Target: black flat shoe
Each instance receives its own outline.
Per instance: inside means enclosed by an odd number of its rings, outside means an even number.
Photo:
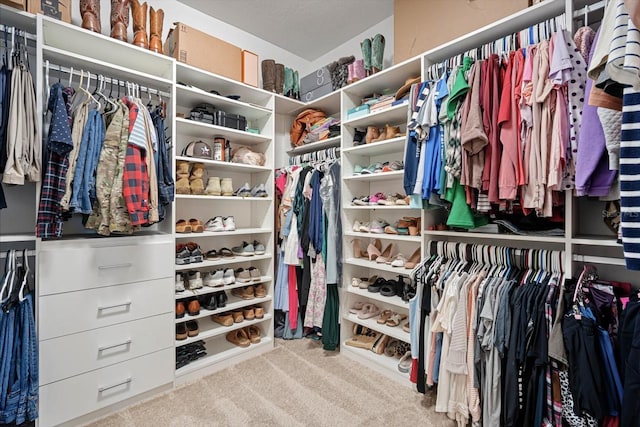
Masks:
[[[207,310],[216,310],[218,307],[217,297],[214,295],[209,295],[202,297],[200,303],[202,308],[206,309]]]

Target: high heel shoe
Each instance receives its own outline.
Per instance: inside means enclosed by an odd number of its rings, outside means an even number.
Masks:
[[[412,269],[415,268],[420,261],[421,259],[421,249],[422,248],[418,247],[411,256],[404,264],[404,268],[408,269]]]
[[[367,251],[364,251],[360,249],[360,240],[358,239],[354,239],[353,241],[352,239],[353,247],[353,256],[356,258],[361,258],[368,257]]]
[[[380,240],[381,239],[375,239],[373,242],[368,245],[367,250],[369,261],[375,261],[381,254],[382,244]]]
[[[395,243],[391,242],[393,243],[388,244],[379,256],[377,257],[376,262],[379,263],[383,263],[390,264],[393,257],[393,253],[395,249]]]

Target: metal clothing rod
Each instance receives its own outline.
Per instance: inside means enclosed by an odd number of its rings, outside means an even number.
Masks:
[[[37,37],[33,34],[27,32],[18,28],[4,25],[5,24],[0,24],[0,32],[5,32],[9,34],[14,34],[24,39],[25,38],[29,40],[36,41],[37,41]]]
[[[573,14],[574,18],[578,18],[582,17],[586,14],[602,9],[606,6],[606,0],[602,0],[590,5],[586,5],[586,6],[580,9],[574,11]]]
[[[170,98],[171,94],[160,90],[143,86],[129,80],[123,80],[105,76],[99,73],[95,73],[91,72],[89,78],[102,75],[106,84],[120,86],[126,89],[128,84],[134,84],[138,87],[139,91],[160,96],[166,98]],[[87,78],[86,72],[82,70],[67,67],[55,64],[49,63],[49,69],[70,75],[74,75],[80,77],[85,73],[83,77]]]
[[[28,250],[27,252],[27,256],[32,257],[36,255],[36,251],[34,250]],[[4,252],[0,252],[0,259],[2,259],[6,258],[7,254],[6,251],[2,251]],[[20,256],[22,256],[22,250],[20,250],[16,252],[19,253]]]
[[[581,262],[586,263],[605,264],[622,266],[626,266],[625,259],[621,258],[603,257],[597,256],[593,256],[574,254],[573,257],[573,261]]]

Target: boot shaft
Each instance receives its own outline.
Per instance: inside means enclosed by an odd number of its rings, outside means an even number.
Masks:
[[[270,59],[262,60],[261,66],[262,70],[262,86],[265,91],[271,92],[275,92],[276,74],[276,65],[274,60]]]
[[[131,4],[133,21],[134,37],[133,44],[144,48],[148,48],[147,23],[147,2],[140,4],[138,0],[131,0]]]
[[[157,53],[162,53],[162,32],[164,15],[164,11],[161,9],[156,10],[152,7],[150,7],[149,24],[150,32],[149,45],[149,49]]]
[[[111,32],[110,37],[123,41],[128,42],[127,30],[129,25],[130,0],[111,0],[111,11],[110,18]]]
[[[80,0],[80,11],[82,18],[82,27],[91,31],[99,33],[101,32],[100,11],[100,0]]]

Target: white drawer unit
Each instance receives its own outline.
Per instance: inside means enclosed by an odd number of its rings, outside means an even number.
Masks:
[[[147,355],[40,387],[40,404],[39,423],[40,427],[56,426],[62,423],[87,414],[102,408],[172,382],[174,375],[174,349],[167,349]]]
[[[172,278],[161,279],[68,293],[43,296],[39,297],[39,340],[44,340],[143,318],[165,313],[174,312],[174,284]]]
[[[169,348],[173,349],[174,341],[173,328],[175,316],[171,313],[160,315],[89,331],[69,335],[40,342],[40,376],[39,380],[41,386],[73,376],[111,365],[161,350]],[[65,351],[60,349],[68,349],[73,351]]]
[[[174,273],[174,250],[172,242],[145,242],[137,244],[100,247],[54,247],[41,250],[38,258],[39,280],[39,295],[48,295],[66,292],[97,288],[126,283],[130,283],[146,280],[172,277]]]

